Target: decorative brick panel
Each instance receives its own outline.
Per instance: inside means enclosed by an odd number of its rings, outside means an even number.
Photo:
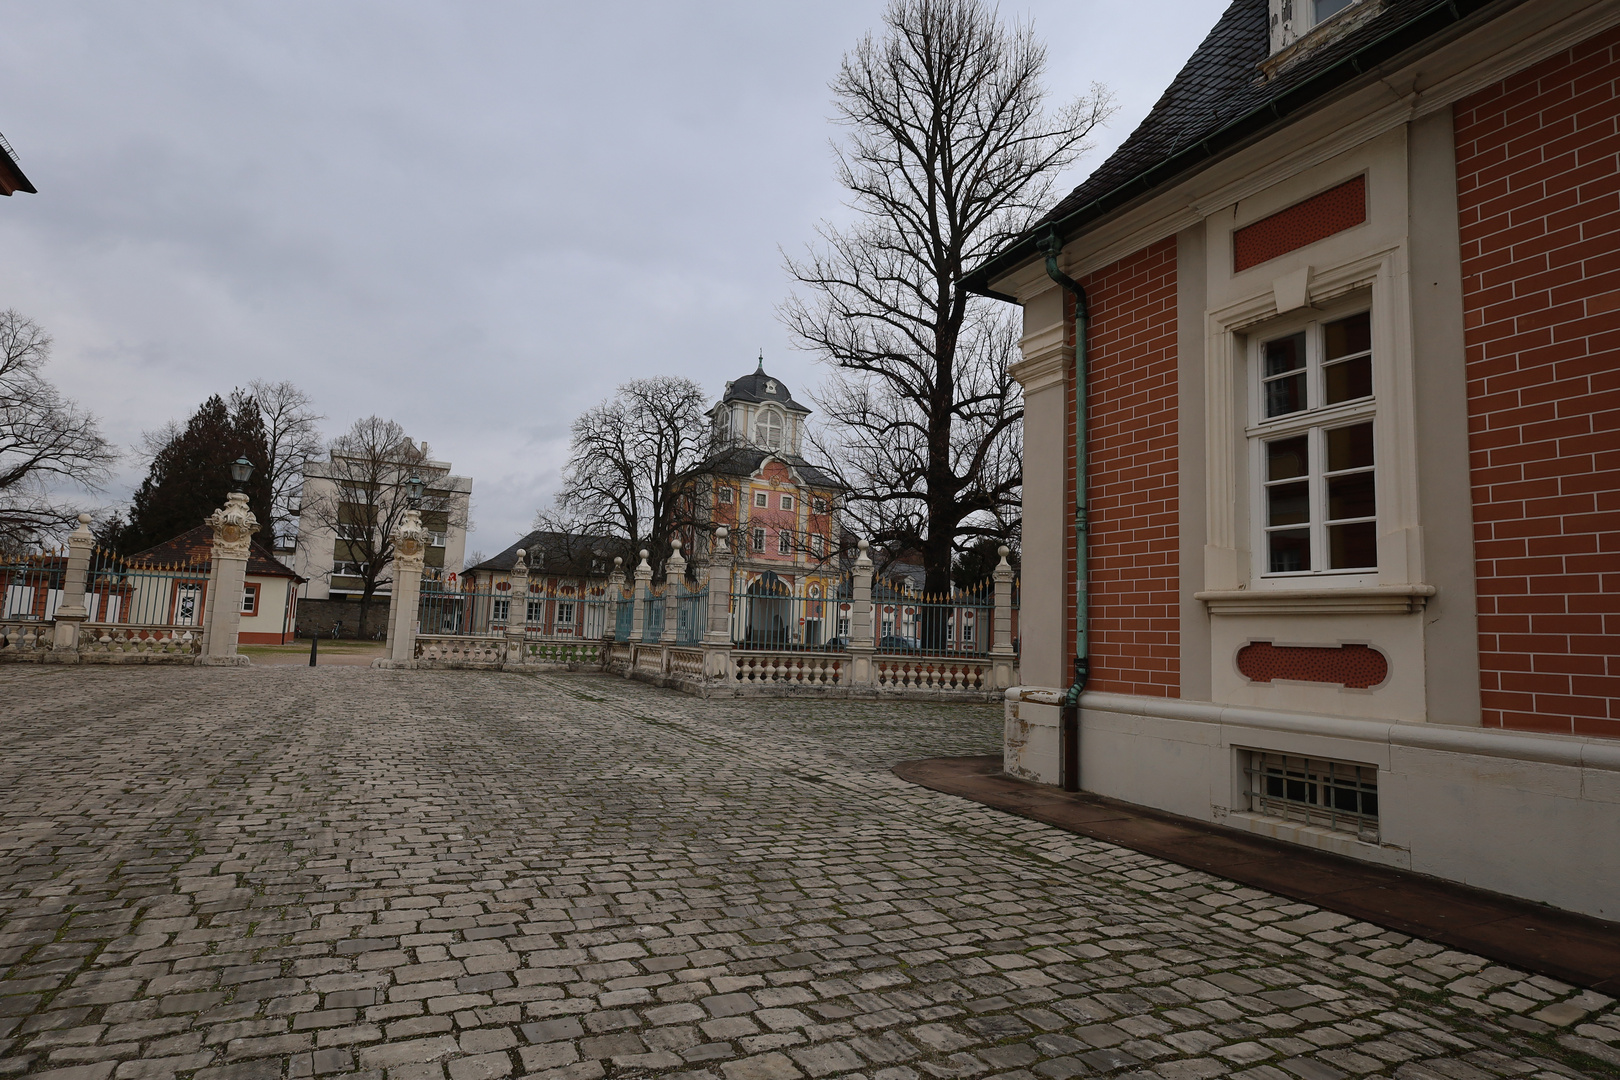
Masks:
[[[1174,697],[1179,693],[1179,591],[1176,242],[1172,236],[1083,279],[1091,310],[1089,370],[1089,516],[1091,688],[1115,692]],[[1071,363],[1067,377],[1066,527],[1072,520],[1075,453],[1074,392]],[[1072,526],[1066,529],[1066,654],[1073,656],[1075,640],[1075,555]],[[1070,348],[1073,344],[1073,297],[1066,301]]]
[[[1620,30],[1610,30],[1457,103],[1455,113],[1484,723],[1492,726],[1620,737],[1620,84]]]
[[[1239,650],[1235,663],[1241,675],[1252,681],[1268,683],[1276,679],[1337,684],[1353,689],[1367,689],[1382,684],[1388,676],[1388,662],[1382,654],[1366,645],[1349,645],[1333,647],[1299,646],[1276,646],[1268,642],[1252,642]]]
[[[1365,176],[1352,180],[1239,229],[1233,233],[1234,270],[1240,272],[1360,224],[1366,220]]]

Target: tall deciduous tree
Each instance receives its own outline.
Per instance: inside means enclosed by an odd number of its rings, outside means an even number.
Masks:
[[[394,533],[410,507],[407,483],[414,474],[424,482],[425,490],[419,508],[424,518],[442,517],[445,524],[464,529],[468,525],[462,501],[441,485],[447,471],[429,465],[425,446],[417,445],[397,422],[373,416],[357,420],[348,431],[334,438],[327,447],[327,461],[307,464],[305,476],[330,480],[331,484],[306,484],[301,513],[310,526],[334,532],[337,558],[356,564],[362,584],[359,634],[367,633],[367,613],[379,588],[393,583]]]
[[[869,36],[846,56],[833,86],[837,118],[849,131],[836,152],[838,177],[859,217],[848,227],[821,226],[821,244],[787,266],[802,289],[783,305],[782,317],[799,342],[835,370],[817,398],[828,426],[818,446],[847,486],[846,521],[886,548],[922,552],[927,592],[946,592],[954,555],[985,538],[1012,538],[1020,518],[1022,398],[1007,368],[1017,357],[1018,326],[999,306],[964,292],[961,275],[1032,225],[1051,204],[1057,175],[1083,151],[1086,137],[1111,109],[1103,87],[1054,111],[1045,110],[1044,49],[1027,26],[1007,27],[983,0],[890,0],[882,39]]]
[[[581,535],[604,535],[622,538],[632,553],[647,547],[657,569],[668,554],[669,542],[686,522],[682,515],[683,479],[703,461],[711,440],[704,416],[706,398],[699,384],[675,375],[629,381],[618,388],[617,394],[582,414],[573,424],[570,454],[554,511],[537,514],[536,527]]]
[[[253,380],[249,386],[263,421],[268,457],[268,479],[270,487],[270,519],[264,530],[265,537],[289,538],[296,532],[304,469],[309,462],[321,456],[324,449],[318,426],[323,417],[315,412],[312,401],[306,393],[287,380],[275,384],[264,380]]]
[[[227,494],[237,487],[230,473],[230,463],[244,456],[255,468],[244,490],[248,496],[250,508],[262,525],[256,540],[263,542],[272,515],[268,446],[262,417],[253,396],[236,390],[228,402],[217,394],[208,398],[182,427],[174,423],[147,436],[146,444],[152,458],[148,473],[132,500],[128,524],[117,532],[116,547],[128,554],[159,544],[203,524],[207,517],[225,503]]]
[[[64,397],[41,373],[50,356],[51,338],[35,323],[15,310],[0,311],[0,549],[24,547],[70,524],[80,509],[63,500],[58,489],[75,487],[94,492],[105,478],[116,454],[100,433],[95,418]]]

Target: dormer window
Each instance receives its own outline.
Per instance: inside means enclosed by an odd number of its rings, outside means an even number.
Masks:
[[[775,380],[768,380],[765,388],[765,392],[770,395],[775,395],[777,392],[777,384]]]
[[[1363,2],[1363,0],[1270,0],[1270,53],[1274,55],[1290,46],[1339,13]]]

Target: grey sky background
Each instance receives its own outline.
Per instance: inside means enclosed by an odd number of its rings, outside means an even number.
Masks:
[[[829,83],[843,53],[880,24],[881,0],[786,4],[428,2],[424,0],[85,2],[10,2],[0,34],[0,126],[40,194],[0,199],[0,305],[28,313],[56,338],[50,378],[100,417],[107,436],[128,450],[143,431],[189,415],[206,396],[258,378],[291,380],[314,396],[330,435],[370,412],[395,419],[474,482],[473,547],[496,552],[521,534],[555,488],[572,418],[629,377],[686,374],[716,394],[764,349],[767,367],[805,399],[824,374],[807,355],[792,351],[773,311],[789,289],[778,248],[799,251],[820,219],[846,216],[832,175]],[[1047,46],[1054,99],[1107,83],[1121,108],[1063,185],[1074,185],[1132,130],[1223,9],[1226,0],[1034,0],[1002,6],[1004,16],[1031,19]],[[102,502],[125,502],[144,471],[129,453]]]

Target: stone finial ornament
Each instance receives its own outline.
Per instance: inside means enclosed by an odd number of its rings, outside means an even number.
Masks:
[[[247,494],[241,492],[230,492],[227,497],[226,505],[210,515],[206,522],[212,529],[214,536],[214,551],[219,557],[247,559],[249,553],[252,535],[258,531],[260,524],[249,507]]]
[[[395,565],[401,568],[413,568],[418,570],[422,569],[429,536],[422,523],[419,511],[412,508],[407,510],[392,534]]]

